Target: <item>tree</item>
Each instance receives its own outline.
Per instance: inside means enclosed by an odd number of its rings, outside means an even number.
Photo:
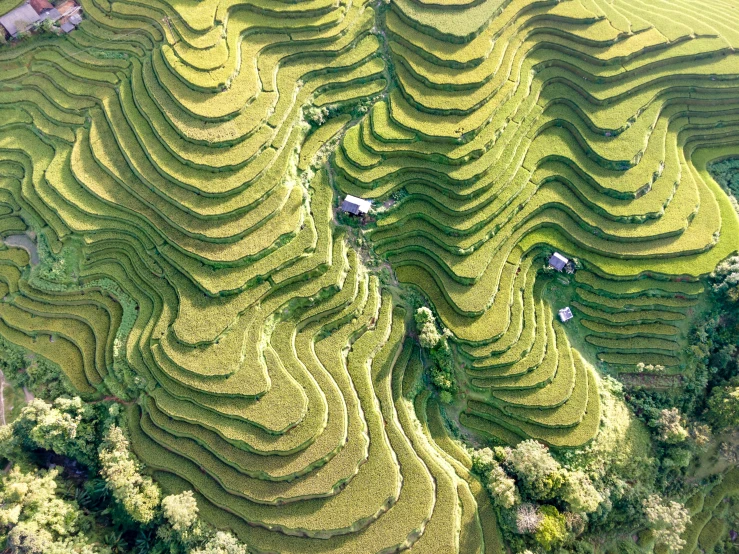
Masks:
[[[488,447],[472,452],[472,471],[479,475],[489,494],[494,502],[505,508],[511,508],[518,503],[520,499],[515,480],[508,476],[496,458],[496,453]],[[505,453],[501,448],[499,458]]]
[[[561,545],[567,537],[566,521],[564,516],[558,511],[556,507],[550,505],[540,506],[540,512],[543,517],[537,531],[534,536],[536,540],[542,547],[545,551],[549,551]]]
[[[107,551],[98,547],[85,535],[85,529],[89,529],[92,524],[90,518],[83,513],[76,501],[63,499],[57,496],[58,470],[36,470],[25,473],[15,466],[0,481],[0,536],[5,542],[9,552],[16,554],[102,554]]]
[[[662,409],[656,422],[659,440],[669,444],[676,444],[684,441],[688,438],[689,434],[687,430],[683,425],[684,420],[678,409],[678,408]]]
[[[247,546],[239,541],[233,534],[225,532],[219,531],[201,547],[191,552],[191,554],[248,554]]]
[[[659,544],[663,544],[671,550],[676,552],[682,549],[686,542],[681,537],[690,522],[690,515],[686,508],[678,502],[665,500],[655,493],[643,500],[643,507],[645,515],[650,527],[654,530],[655,541]]]
[[[582,513],[591,513],[595,511],[603,500],[603,496],[598,491],[592,483],[589,477],[581,471],[580,470],[567,472],[562,496],[569,505],[573,512]]]
[[[438,331],[434,315],[428,307],[421,307],[416,312],[414,317],[419,335],[419,340],[422,347],[430,350],[436,347],[442,339],[442,335]]]
[[[114,424],[109,427],[99,448],[99,456],[102,474],[112,495],[124,508],[133,521],[146,524],[152,521],[156,515],[159,506],[161,493],[159,487],[152,481],[150,477],[141,475],[138,461],[133,457],[130,451],[129,443],[121,428]]]
[[[170,495],[165,497],[162,501],[162,506],[163,516],[176,532],[182,534],[189,530],[196,522],[198,518],[198,507],[192,491],[188,490],[178,495]]]
[[[714,281],[714,290],[725,294],[729,301],[736,302],[739,298],[739,256],[733,256],[718,265],[711,277]]]
[[[519,478],[527,487],[530,493],[535,499],[551,499],[564,482],[564,475],[561,466],[552,456],[544,445],[531,439],[519,443],[509,454],[507,462]]]
[[[96,416],[91,406],[82,402],[79,397],[71,398],[57,398],[52,405],[40,399],[35,399],[22,409],[20,416],[13,424],[14,434],[31,447],[49,450],[61,455],[69,457],[89,466],[95,466],[95,444],[97,437]]]
[[[516,529],[518,533],[525,534],[532,534],[537,532],[542,522],[543,517],[537,505],[529,503],[521,504],[516,511]]]
[[[691,425],[689,430],[690,436],[694,443],[699,448],[704,448],[712,441],[712,429],[707,425],[702,423],[694,422]],[[739,421],[737,421],[738,425]]]
[[[708,401],[708,412],[707,416],[717,429],[728,429],[739,427],[739,378],[734,378],[726,386],[715,387]]]
[[[492,468],[488,475],[486,486],[487,490],[496,503],[505,508],[511,508],[520,501],[515,481],[507,475],[501,466],[496,463]]]

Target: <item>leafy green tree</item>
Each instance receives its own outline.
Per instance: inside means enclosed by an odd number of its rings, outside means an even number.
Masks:
[[[647,522],[653,531],[656,542],[664,545],[672,551],[679,552],[686,543],[681,537],[690,522],[690,516],[688,510],[680,503],[673,501],[667,501],[655,493],[643,500],[643,507]]]
[[[549,505],[540,506],[540,512],[542,519],[534,536],[538,544],[546,551],[550,551],[557,547],[561,546],[567,537],[566,521],[564,515],[559,512],[556,507]]]
[[[198,519],[198,507],[192,491],[186,491],[181,494],[166,496],[162,501],[162,510],[164,518],[172,527],[177,533],[184,533],[191,529]]]
[[[421,307],[416,312],[414,317],[417,327],[419,335],[419,339],[422,347],[430,350],[436,347],[438,343],[442,340],[442,336],[438,331],[434,315],[428,307]]]
[[[659,439],[664,442],[670,444],[675,444],[683,442],[687,439],[689,435],[688,431],[684,426],[684,419],[678,408],[662,409],[656,421]]]
[[[102,554],[110,551],[106,548],[96,545],[85,533],[92,527],[92,520],[82,512],[76,501],[60,498],[57,489],[58,470],[36,470],[25,473],[15,466],[0,481],[0,534],[9,552],[21,554]]]
[[[567,472],[564,485],[562,491],[562,497],[569,505],[572,511],[578,513],[591,513],[597,510],[603,499],[603,497],[594,486],[590,479],[584,472],[578,470]]]
[[[38,448],[52,451],[60,455],[66,456],[89,466],[95,466],[95,444],[97,440],[97,419],[93,408],[77,397],[71,399],[62,397],[50,404],[40,399],[35,399],[23,408],[17,420],[13,423],[14,433],[31,448]]]
[[[708,401],[708,412],[707,416],[717,429],[730,429],[739,427],[739,378],[734,378],[727,385],[723,386],[715,387]]]
[[[113,496],[124,508],[133,521],[145,524],[149,523],[157,516],[161,494],[159,487],[152,481],[150,477],[141,475],[139,463],[130,452],[129,440],[125,437],[122,429],[113,423],[108,429],[99,448],[99,457],[102,475]]]
[[[518,503],[520,499],[515,480],[509,477],[500,465],[495,464],[489,473],[485,485],[487,490],[495,502],[499,505],[505,508],[511,508]]]
[[[515,480],[507,474],[496,458],[495,452],[489,448],[472,451],[472,469],[481,479],[494,503],[507,509],[511,508],[520,502],[520,496],[517,489]],[[504,456],[498,456],[502,459]]]
[[[472,451],[471,455],[472,465],[472,471],[481,476],[487,475],[492,468],[497,462],[493,450],[488,447]]]
[[[548,449],[542,444],[537,441],[529,439],[520,443],[510,452],[506,461],[533,498],[544,500],[552,498],[564,483],[564,473],[562,467],[551,455]]]

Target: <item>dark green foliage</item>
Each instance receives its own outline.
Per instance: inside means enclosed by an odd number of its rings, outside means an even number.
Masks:
[[[444,338],[438,343],[436,348],[432,349],[430,353],[431,358],[434,363],[429,370],[430,377],[432,382],[440,391],[447,392],[452,395],[457,392],[457,386],[454,374],[454,361],[451,349]]]
[[[18,388],[26,388],[36,396],[47,400],[51,400],[60,396],[74,396],[75,391],[68,379],[56,365],[41,357],[27,354],[25,350],[0,337],[0,368],[8,381]]]
[[[9,547],[11,552],[34,554],[73,554],[84,550],[84,554],[110,554],[134,552],[142,554],[184,554],[192,552],[207,554],[246,554],[246,547],[230,534],[216,531],[199,520],[197,506],[190,491],[176,497],[167,497],[160,503],[161,491],[149,477],[142,474],[140,464],[130,450],[124,431],[119,405],[111,402],[86,403],[80,399],[60,397],[51,404],[37,398],[24,408],[19,418],[11,424],[0,428],[0,456],[17,466],[0,482],[0,544]],[[23,359],[3,359],[5,366]]]
[[[97,411],[93,406],[83,403],[79,397],[71,398],[59,397],[51,404],[39,399],[35,399],[23,408],[19,418],[12,423],[13,432],[24,448],[30,450],[46,450],[71,459],[91,468],[97,466],[96,445],[99,439],[99,417]]]
[[[417,309],[414,315],[415,322],[421,347],[429,354],[432,363],[427,368],[429,378],[434,387],[440,391],[440,399],[445,403],[451,403],[457,391],[457,384],[455,374],[455,362],[453,353],[448,341],[447,332],[439,332],[435,316],[429,308],[422,306]]]
[[[706,416],[710,423],[717,429],[725,429],[730,430],[739,427],[739,377],[734,377],[725,384],[714,388],[708,400],[708,410]]]
[[[720,185],[729,191],[735,196],[739,196],[739,158],[729,158],[723,160],[711,163],[708,168],[714,178]]]

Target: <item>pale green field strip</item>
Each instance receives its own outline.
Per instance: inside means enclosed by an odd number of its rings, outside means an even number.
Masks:
[[[640,363],[656,365],[661,365],[668,368],[674,367],[680,365],[680,359],[674,356],[663,354],[657,354],[648,352],[640,353],[600,352],[597,356],[599,360],[612,365],[616,365],[635,366]]]
[[[679,321],[685,319],[685,314],[671,311],[649,310],[610,312],[604,311],[573,301],[572,306],[582,313],[584,317],[591,319],[597,320],[602,323],[618,324],[641,323],[660,322]]]

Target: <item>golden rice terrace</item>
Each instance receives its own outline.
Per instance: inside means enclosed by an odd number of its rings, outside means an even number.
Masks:
[[[470,457],[452,431],[475,443],[511,444],[532,437],[557,450],[584,446],[597,435],[601,419],[600,373],[636,374],[638,364],[662,365],[666,376],[682,373],[686,325],[705,292],[701,279],[739,248],[739,221],[729,197],[707,173],[708,162],[739,153],[739,10],[731,0],[81,0],[84,20],[73,33],[0,46],[0,230],[8,245],[0,251],[0,336],[58,364],[85,399],[113,396],[125,400],[133,450],[166,491],[195,490],[203,518],[247,538],[254,551],[289,553],[501,552],[499,532],[487,492],[470,472]],[[424,383],[426,357],[416,342],[409,296],[422,298],[450,334],[459,390],[450,406]],[[367,217],[346,216],[338,208],[348,194],[374,203]],[[573,275],[545,268],[554,251],[578,263]],[[565,324],[556,315],[566,304],[575,317]]]

